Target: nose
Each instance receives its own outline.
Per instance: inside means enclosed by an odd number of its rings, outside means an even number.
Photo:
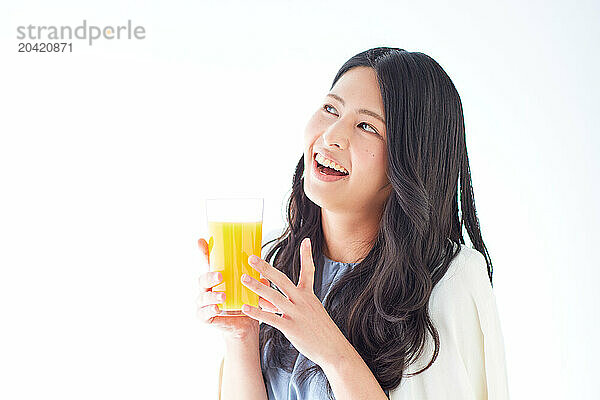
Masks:
[[[322,134],[324,144],[327,146],[333,146],[337,147],[342,150],[348,148],[348,136],[349,128],[342,123],[338,120],[327,128],[323,135]]]

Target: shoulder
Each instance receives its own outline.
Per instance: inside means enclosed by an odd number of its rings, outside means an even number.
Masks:
[[[440,335],[441,345],[451,346],[469,370],[478,371],[481,365],[484,341],[488,341],[488,347],[492,344],[497,349],[501,349],[503,345],[496,299],[489,279],[486,260],[483,255],[474,249],[461,244],[461,250],[452,262],[446,274],[434,288],[429,301],[430,315]]]
[[[479,251],[462,244],[460,250],[450,264],[445,274],[432,291],[432,298],[436,300],[444,296],[454,296],[479,295],[492,294],[492,288],[488,274],[487,264],[484,256]]]
[[[440,344],[438,357],[431,367],[420,374],[403,379],[399,387],[390,392],[390,399],[434,398],[439,399],[473,399],[488,398],[508,399],[508,395],[503,338],[495,297],[488,275],[486,261],[483,255],[476,250],[461,244],[460,251],[451,262],[444,276],[433,289],[429,302],[429,314],[439,335]],[[427,365],[434,351],[433,338],[428,333],[424,353],[410,366],[406,372],[414,373]],[[447,392],[449,386],[453,386],[453,391]]]
[[[480,252],[465,245],[461,245],[460,251],[451,262],[444,276],[433,288],[429,302],[430,313],[433,320],[451,332],[463,331],[469,327],[478,328],[483,314],[495,312],[495,299],[491,284],[489,279],[486,260]]]

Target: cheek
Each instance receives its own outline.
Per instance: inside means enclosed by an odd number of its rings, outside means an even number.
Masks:
[[[317,136],[318,136],[321,129],[322,122],[319,119],[315,113],[310,119],[307,124],[305,128],[304,137],[307,147],[312,144]]]
[[[369,148],[360,153],[360,158],[358,162],[365,167],[361,169],[361,175],[367,175],[371,177],[370,181],[377,182],[382,180],[387,180],[386,171],[387,167],[387,156],[385,152],[385,148]]]

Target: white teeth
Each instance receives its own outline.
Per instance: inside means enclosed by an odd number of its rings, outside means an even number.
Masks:
[[[315,158],[318,163],[322,165],[336,170],[344,173],[348,173],[348,172],[345,168],[331,160],[328,159],[319,153],[318,152]]]

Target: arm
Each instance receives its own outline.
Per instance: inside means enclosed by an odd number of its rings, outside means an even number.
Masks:
[[[219,374],[219,400],[234,400],[238,399],[251,400],[267,400],[267,394],[262,375],[258,347],[258,335],[251,335],[247,340],[230,340],[226,341],[226,350]]]
[[[386,400],[388,399],[378,382],[362,358],[350,343],[344,336],[340,343],[340,348],[344,350],[339,351],[337,358],[328,363],[323,363],[322,368],[331,386],[336,399],[361,400]]]
[[[254,399],[267,400],[267,395],[261,370],[258,340],[258,332],[250,338],[239,341],[226,340],[226,354],[221,363],[219,374],[218,390],[219,400],[225,400],[241,398],[250,400]],[[263,245],[273,239],[278,237],[285,229],[279,228],[266,233],[263,238]],[[261,250],[264,257],[275,243],[270,243]],[[240,393],[232,393],[239,387],[246,388]]]

